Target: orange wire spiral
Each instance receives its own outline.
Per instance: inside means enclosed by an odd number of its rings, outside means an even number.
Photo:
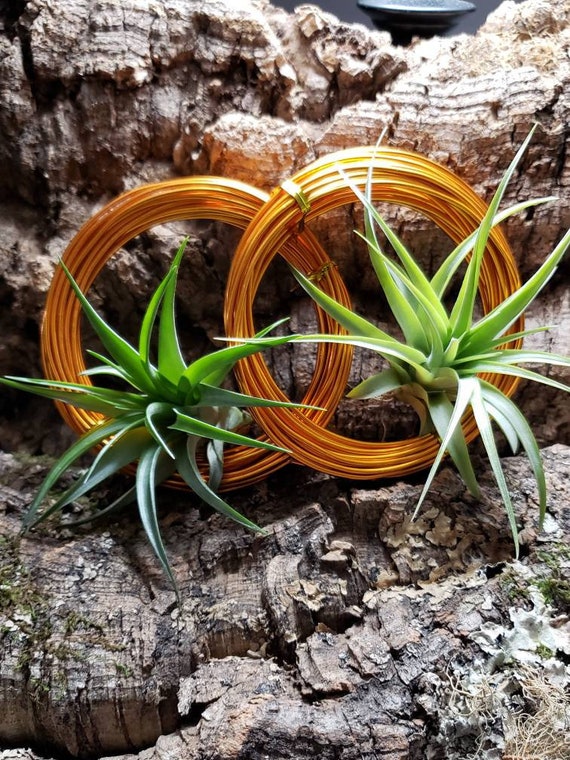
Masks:
[[[247,338],[255,333],[252,307],[260,281],[274,255],[296,239],[296,229],[330,210],[355,201],[354,193],[339,172],[339,165],[352,182],[364,189],[371,166],[373,181],[372,195],[374,200],[396,203],[423,212],[458,244],[477,227],[487,209],[486,204],[459,178],[443,167],[419,155],[395,147],[349,149],[330,155],[311,164],[291,178],[298,191],[295,197],[289,188],[276,190],[245,231],[234,257],[226,289],[225,320],[227,335]],[[438,440],[432,434],[396,442],[364,442],[348,438],[326,429],[308,414],[297,410],[277,409],[255,409],[252,413],[272,441],[291,450],[297,462],[334,475],[359,479],[402,476],[430,466],[438,450]],[[500,230],[494,228],[489,239],[482,266],[479,291],[484,313],[490,311],[520,286],[518,271],[506,239]],[[285,398],[258,355],[240,361],[236,373],[243,392],[275,398]],[[514,392],[518,380],[512,377],[485,375],[508,396]],[[471,441],[478,433],[474,418],[469,413],[463,425],[466,438]],[[522,330],[522,318],[511,328],[512,332]],[[521,344],[517,341],[512,341],[511,348]]]
[[[128,241],[150,227],[171,221],[187,219],[213,219],[244,229],[268,199],[268,194],[240,182],[214,177],[195,177],[171,180],[143,186],[125,193],[108,204],[83,226],[67,247],[63,259],[82,291],[86,292],[110,257]],[[91,384],[90,377],[80,374],[86,369],[81,340],[81,308],[61,267],[56,270],[49,292],[42,325],[41,346],[45,376],[50,379]],[[302,403],[328,408],[324,411],[313,411],[310,417],[318,425],[327,425],[343,393],[352,359],[350,347],[322,344],[318,349],[313,377]],[[221,490],[227,490],[257,482],[288,462],[288,454],[244,447],[228,447]],[[298,268],[311,271],[326,265],[330,259],[309,232],[289,240],[281,251],[285,259]],[[101,415],[64,404],[58,404],[61,415],[73,430],[81,434],[100,421]],[[350,307],[349,296],[339,274],[335,270],[327,280],[327,293]],[[317,308],[319,327],[323,332],[341,332],[338,324]],[[178,476],[167,483],[175,487],[186,487]],[[238,282],[236,308],[240,311]]]

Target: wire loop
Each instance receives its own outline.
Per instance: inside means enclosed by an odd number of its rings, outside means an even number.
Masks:
[[[216,177],[189,177],[145,185],[127,192],[110,202],[83,226],[69,244],[62,258],[83,292],[87,291],[108,260],[129,240],[153,226],[175,220],[212,219],[244,229],[268,199],[267,194],[244,183]],[[81,340],[81,308],[62,269],[58,266],[51,283],[42,325],[41,348],[45,376],[50,379],[92,384],[89,377],[81,374],[86,369]],[[323,345],[318,348],[312,380],[302,402],[327,409],[310,411],[309,416],[317,425],[327,425],[343,393],[350,368],[352,353],[350,347]],[[287,454],[245,447],[231,447],[227,448],[221,491],[246,486],[262,479],[291,460]],[[328,264],[329,257],[310,233],[294,236],[280,251],[286,260],[302,270],[318,270]],[[76,433],[83,434],[102,419],[98,414],[59,403],[58,408],[64,420]],[[326,284],[329,294],[350,308],[350,299],[337,269],[329,273]],[[337,323],[321,310],[316,309],[319,329],[325,332],[342,332]],[[167,483],[173,487],[187,487],[177,475]],[[235,305],[238,320],[243,307],[237,297]],[[298,209],[297,201],[288,196],[291,206]],[[206,475],[207,467],[203,462],[201,470]]]
[[[364,190],[371,171],[373,199],[409,207],[426,215],[458,244],[477,228],[487,209],[486,205],[465,182],[445,168],[420,155],[392,147],[364,147],[341,151],[312,163],[290,178],[297,195],[304,197],[309,208],[304,212],[283,188],[273,193],[244,232],[233,259],[226,290],[225,321],[227,334],[238,337],[249,337],[255,333],[252,306],[261,280],[274,256],[294,239],[299,223],[307,224],[323,214],[342,205],[354,203],[356,199],[347,179]],[[252,414],[272,441],[291,450],[294,461],[333,475],[357,479],[373,479],[381,477],[397,477],[429,467],[435,458],[439,443],[433,434],[395,442],[365,442],[345,437],[325,428],[321,422],[307,413],[285,409],[255,409]],[[483,259],[479,290],[483,311],[488,313],[520,286],[519,274],[506,238],[499,229],[493,227]],[[255,355],[241,361],[235,370],[243,392],[285,399],[259,355]],[[512,395],[518,383],[516,377],[484,375],[507,395]],[[468,442],[477,436],[478,432],[473,416],[468,414],[462,425]],[[512,326],[510,332],[523,330],[523,317]],[[521,341],[513,340],[509,347],[520,347]],[[333,276],[337,269],[329,267],[326,274]],[[331,364],[330,373],[336,375],[336,367]],[[324,277],[319,284],[324,285],[330,277]]]

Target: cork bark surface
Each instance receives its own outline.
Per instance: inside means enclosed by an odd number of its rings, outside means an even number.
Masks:
[[[522,386],[517,397],[544,449],[550,496],[544,532],[538,532],[536,494],[529,466],[522,457],[504,460],[523,537],[521,559],[515,562],[509,528],[484,458],[477,465],[484,491],[480,502],[472,501],[452,467],[443,467],[418,520],[409,520],[421,487],[421,474],[401,482],[352,483],[291,465],[262,483],[231,495],[231,503],[267,529],[267,537],[255,537],[206,510],[192,495],[163,491],[160,496],[161,529],[184,600],[180,607],[152,555],[135,512],[72,532],[65,524],[88,504],[22,538],[21,518],[54,457],[73,439],[49,403],[3,390],[0,399],[0,754],[1,760],[58,760],[71,757],[167,760],[292,758],[415,760],[525,757],[537,751],[527,741],[546,727],[553,760],[567,757],[569,661],[570,416],[565,395]],[[374,144],[384,129],[389,144],[419,151],[453,170],[488,199],[533,122],[541,125],[504,202],[554,195],[560,200],[509,221],[506,231],[523,278],[530,276],[570,225],[570,108],[570,1],[505,2],[476,35],[414,42],[409,48],[393,47],[388,34],[345,24],[311,4],[288,14],[265,0],[96,0],[17,0],[0,6],[0,374],[39,374],[40,320],[55,264],[80,226],[116,194],[147,182],[194,174],[230,176],[268,191],[315,158],[346,147]],[[190,234],[189,258],[181,274],[181,319],[187,328],[189,352],[205,350],[221,332],[224,287],[238,233],[207,220],[160,225],[143,234],[115,255],[93,286],[92,301],[128,334],[134,335],[146,302],[182,236]],[[359,211],[347,206],[315,224],[314,231],[337,264],[358,306],[386,320],[354,230]],[[557,325],[531,338],[534,346],[570,355],[569,263],[564,263],[528,315],[528,323]],[[413,416],[390,404],[360,412],[342,404],[334,421],[341,431],[364,437],[399,436],[413,432]],[[265,323],[286,310],[299,328],[312,323],[312,309],[277,271],[263,286],[256,309]],[[401,234],[428,270],[436,264],[449,242],[427,220],[389,208]],[[285,389],[294,394],[311,377],[312,355],[309,350],[274,358],[272,368]],[[370,360],[361,355],[352,367],[351,383],[367,373]],[[108,498],[122,484],[115,482],[93,498]],[[556,693],[562,714],[546,699]]]

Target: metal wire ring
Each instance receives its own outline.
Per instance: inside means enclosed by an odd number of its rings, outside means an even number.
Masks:
[[[339,166],[352,182],[364,189],[371,169],[373,182],[373,200],[395,203],[422,212],[458,243],[476,229],[488,207],[465,182],[448,170],[424,157],[401,149],[364,147],[341,151],[313,163],[290,178],[310,208],[304,212],[291,195],[283,190],[275,192],[247,228],[234,255],[226,291],[225,320],[227,334],[238,337],[248,337],[255,333],[252,307],[260,281],[273,257],[291,241],[299,224],[307,224],[328,211],[355,201],[354,194],[339,171]],[[395,442],[365,442],[345,437],[324,428],[307,415],[284,409],[258,409],[253,412],[259,424],[273,441],[291,450],[295,461],[333,475],[358,479],[402,476],[431,466],[438,449],[438,440],[433,434]],[[500,230],[494,228],[491,233],[482,264],[479,293],[484,312],[489,312],[520,286],[518,270],[506,239]],[[255,355],[242,361],[237,368],[237,377],[243,392],[279,398],[283,397],[264,363]],[[517,379],[505,376],[483,375],[509,396],[517,387]],[[467,440],[472,440],[479,432],[470,413],[464,418],[463,427]],[[522,316],[510,330],[514,332],[523,329]],[[509,347],[517,347],[521,343],[513,340]]]
[[[106,263],[126,242],[152,226],[176,220],[193,219],[213,219],[244,229],[268,199],[267,194],[244,183],[216,177],[189,177],[145,185],[127,192],[105,206],[82,227],[67,247],[63,259],[82,291],[86,292]],[[58,266],[49,290],[42,326],[41,347],[45,376],[51,379],[91,384],[89,377],[81,374],[85,369],[81,335],[81,308],[62,269]],[[352,351],[342,346],[323,346],[318,349],[313,377],[302,403],[328,408],[322,411],[314,410],[308,415],[319,425],[328,423],[343,392],[350,367]],[[259,481],[288,462],[289,456],[282,453],[244,447],[228,447],[221,490],[244,486]],[[328,257],[312,234],[294,235],[281,251],[287,261],[305,270],[317,269],[328,263]],[[63,404],[57,406],[67,424],[79,434],[86,432],[102,418],[98,414]],[[350,307],[349,296],[339,274],[335,271],[326,281],[329,294]],[[339,331],[338,325],[318,308],[317,316],[322,331]],[[177,476],[167,483],[174,487],[185,487],[183,481]],[[239,319],[241,306],[238,296],[235,307]],[[202,464],[203,475],[207,470],[206,464]]]

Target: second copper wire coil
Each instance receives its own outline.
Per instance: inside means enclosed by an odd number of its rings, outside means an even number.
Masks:
[[[464,181],[443,167],[420,155],[399,149],[366,147],[341,151],[313,163],[290,178],[298,192],[292,194],[291,187],[275,191],[245,231],[233,260],[226,291],[225,320],[227,335],[247,338],[255,333],[253,305],[260,282],[274,256],[295,240],[298,229],[325,213],[342,205],[354,203],[356,197],[339,170],[364,191],[371,165],[373,178],[372,195],[374,200],[406,206],[421,212],[433,221],[457,244],[477,228],[487,209],[486,205]],[[373,479],[383,477],[397,477],[429,467],[435,458],[439,444],[434,434],[393,442],[365,442],[346,437],[326,429],[309,416],[293,410],[281,409],[258,409],[253,412],[260,425],[273,441],[292,450],[294,461],[330,474],[355,479]],[[520,286],[518,270],[506,239],[500,229],[494,228],[489,239],[482,266],[479,293],[484,313],[488,313]],[[240,362],[236,370],[242,392],[276,398],[285,398],[260,357],[254,355]],[[484,375],[507,395],[511,395],[518,384],[515,377]],[[467,440],[472,440],[478,433],[474,419],[470,413],[462,423]],[[512,332],[522,330],[522,316],[511,328]],[[510,347],[520,346],[520,341],[512,341]],[[320,283],[322,287],[327,280],[326,276]]]

